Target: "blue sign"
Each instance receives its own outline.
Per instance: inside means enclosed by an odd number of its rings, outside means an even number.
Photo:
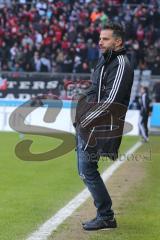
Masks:
[[[160,103],[155,103],[154,102],[153,107],[151,118],[151,122],[150,123],[151,127],[160,127]]]

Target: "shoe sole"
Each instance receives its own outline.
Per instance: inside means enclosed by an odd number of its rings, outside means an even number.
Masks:
[[[118,227],[114,227],[112,228],[108,228],[94,229],[85,229],[83,228],[84,231],[108,231],[116,229]]]
[[[98,229],[104,231],[108,231],[116,229],[118,227],[113,227],[115,228],[110,228]]]
[[[100,229],[90,229],[86,230],[88,229],[82,229],[86,232],[90,232],[97,231],[112,231],[117,228],[102,228]]]

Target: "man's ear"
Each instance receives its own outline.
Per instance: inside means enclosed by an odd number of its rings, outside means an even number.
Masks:
[[[122,39],[120,38],[116,38],[115,44],[117,48],[118,47],[122,45]]]

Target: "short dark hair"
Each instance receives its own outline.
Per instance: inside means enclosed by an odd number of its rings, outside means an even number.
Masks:
[[[125,32],[123,26],[120,24],[112,22],[108,22],[103,28],[102,30],[104,30],[108,29],[113,30],[113,36],[116,38],[120,38],[122,39],[122,43],[124,43],[125,39]]]
[[[144,89],[145,93],[148,93],[148,87],[143,85],[139,86]]]

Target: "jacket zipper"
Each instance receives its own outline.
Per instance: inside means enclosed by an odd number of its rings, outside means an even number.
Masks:
[[[102,78],[103,77],[104,65],[103,65],[101,70],[100,77],[99,87],[98,94],[98,104],[100,102],[101,92]],[[88,146],[90,140],[93,132],[95,128],[94,126],[90,133],[86,144],[84,150],[85,151]]]

